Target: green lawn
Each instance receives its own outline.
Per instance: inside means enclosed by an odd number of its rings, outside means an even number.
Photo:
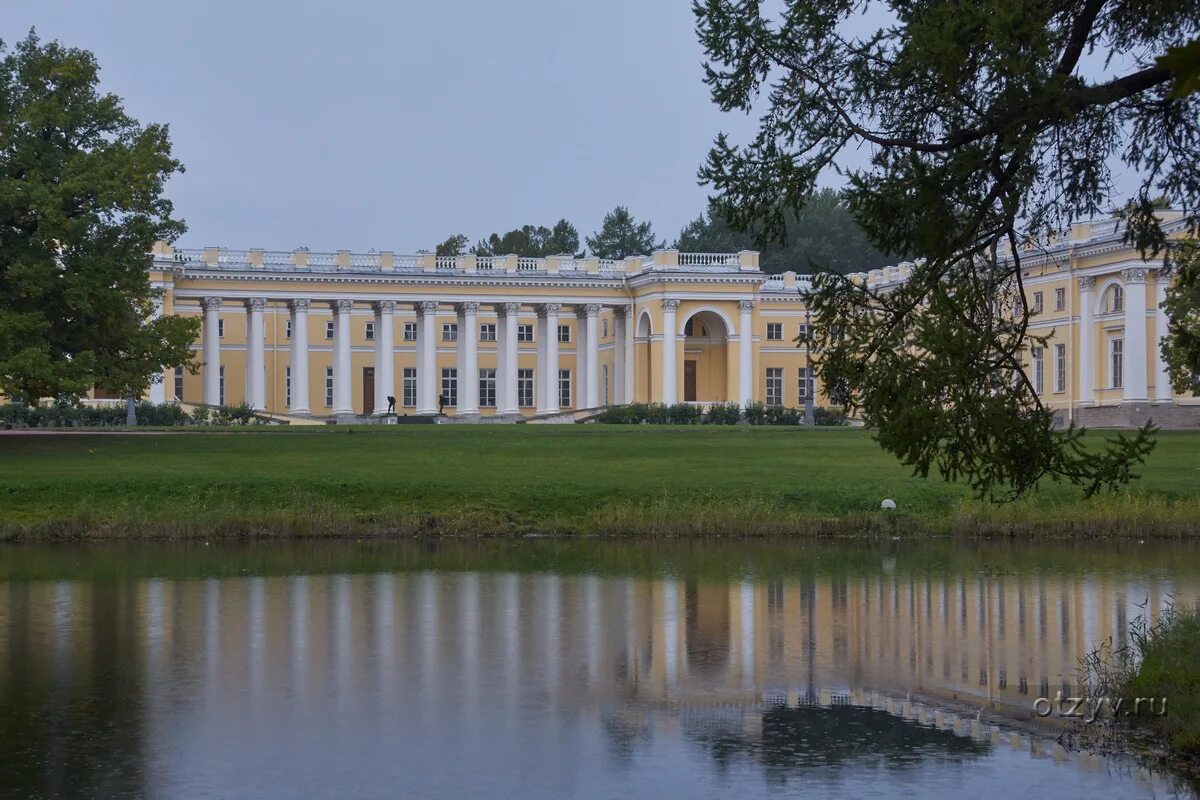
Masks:
[[[1200,434],[1164,432],[1138,483],[1122,494],[1083,503],[1073,487],[1050,484],[1034,497],[998,509],[972,501],[964,487],[914,478],[862,430],[741,427],[507,426],[372,427],[138,435],[0,436],[0,536],[165,535],[432,532],[496,534],[534,532],[689,534],[739,534],[867,530],[1050,531],[1069,533],[1187,533],[1200,527]],[[882,497],[896,499],[900,513],[887,518],[877,510]]]

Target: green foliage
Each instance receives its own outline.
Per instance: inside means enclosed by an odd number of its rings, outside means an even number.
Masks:
[[[1066,228],[1070,221],[1109,211],[1113,165],[1139,177],[1133,200],[1122,212],[1129,241],[1146,253],[1160,250],[1166,241],[1154,201],[1160,196],[1188,210],[1195,230],[1200,189],[1200,94],[1172,95],[1172,71],[1154,64],[1154,57],[1195,38],[1200,24],[1193,8],[1169,1],[1099,0],[1083,4],[1018,0],[835,3],[785,2],[773,21],[751,0],[694,0],[698,34],[708,57],[705,81],[721,110],[760,114],[757,136],[741,148],[719,135],[699,176],[714,189],[718,215],[732,227],[767,239],[785,235],[788,218],[809,201],[818,177],[835,168],[848,179],[844,202],[879,251],[922,256],[905,286],[873,291],[832,275],[819,282],[811,301],[815,312],[814,367],[835,400],[877,430],[880,443],[923,477],[934,467],[948,480],[965,480],[982,498],[1011,499],[1049,479],[1071,482],[1089,494],[1126,483],[1153,445],[1153,428],[1112,438],[1096,451],[1086,447],[1078,430],[1059,430],[1024,376],[1028,315],[1020,254],[1026,242]],[[860,37],[847,30],[872,18],[888,19],[888,25]],[[866,147],[872,155],[863,167],[848,168],[843,154]],[[1085,75],[1080,58],[1087,52],[1110,67]]]
[[[644,255],[663,247],[665,243],[656,239],[650,221],[638,223],[626,207],[618,205],[614,210],[606,215],[599,230],[591,236],[586,238],[587,247],[591,254],[602,259],[620,259],[633,255]]]
[[[575,227],[565,219],[560,219],[552,229],[541,226],[525,225],[501,235],[494,233],[476,243],[471,251],[477,255],[485,256],[514,254],[524,257],[544,257],[554,255],[572,255],[578,252],[580,244],[579,233]]]
[[[461,233],[452,235],[435,247],[435,255],[440,256],[456,256],[465,254],[469,239],[466,235]]]
[[[82,427],[123,427],[126,423],[126,407],[124,403],[112,405],[92,406],[82,406],[64,402],[45,405],[28,406],[16,403],[0,405],[0,428],[59,428]],[[163,404],[157,405],[140,401],[136,406],[138,424],[142,426],[171,426],[188,424],[192,421],[188,414],[175,404]]]
[[[259,422],[253,407],[243,402],[235,405],[224,406],[216,410],[213,419],[213,424],[225,426],[232,425],[246,425]]]
[[[1168,333],[1161,343],[1173,389],[1180,394],[1200,394],[1200,242],[1194,240],[1181,243],[1172,248],[1174,274],[1162,307],[1168,317]]]
[[[1156,60],[1158,66],[1171,71],[1175,81],[1171,96],[1179,98],[1192,93],[1200,92],[1200,38],[1196,38],[1184,45],[1169,47],[1164,55],[1159,56]]]
[[[741,409],[738,403],[719,403],[709,406],[704,415],[703,424],[720,425],[735,425],[741,420]]]
[[[677,403],[669,406],[667,410],[667,419],[670,424],[700,424],[705,411],[699,406],[685,403]]]
[[[162,194],[165,180],[183,167],[172,157],[166,126],[140,124],[125,113],[117,96],[98,92],[98,66],[92,54],[53,42],[43,46],[33,32],[10,50],[0,41],[0,393],[18,402],[33,403],[44,397],[78,398],[92,386],[121,394],[142,394],[154,373],[166,366],[196,366],[191,346],[199,332],[199,320],[167,315],[152,320],[155,296],[146,272],[152,265],[151,248],[157,240],[173,240],[185,229]]]
[[[849,424],[848,416],[845,412],[839,409],[816,406],[813,410],[813,417],[814,425],[819,426],[844,426]]]
[[[719,206],[710,205],[709,209],[684,227],[673,247],[685,252],[733,252],[752,249],[760,249],[760,268],[767,273],[794,271],[802,273],[825,271],[840,273],[861,272],[896,263],[902,257],[886,255],[875,248],[855,221],[839,192],[827,188],[814,191],[798,211],[790,212],[785,219],[785,241],[781,244],[757,241],[755,236],[734,230],[722,217]]]

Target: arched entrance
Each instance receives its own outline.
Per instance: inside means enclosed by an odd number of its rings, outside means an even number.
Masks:
[[[635,363],[637,367],[633,397],[637,402],[650,402],[653,398],[652,363],[651,342],[652,332],[649,312],[643,310],[639,316],[635,336]]]
[[[679,397],[686,402],[729,402],[728,386],[729,378],[729,353],[728,338],[730,334],[730,327],[723,315],[712,309],[697,309],[682,322],[681,331],[684,343],[683,370],[683,380]]]

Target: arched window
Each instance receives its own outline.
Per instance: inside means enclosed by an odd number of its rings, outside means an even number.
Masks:
[[[1123,311],[1124,305],[1124,292],[1122,286],[1114,284],[1106,290],[1102,307],[1105,313],[1114,313]]]

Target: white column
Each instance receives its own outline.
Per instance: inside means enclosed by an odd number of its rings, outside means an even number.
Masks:
[[[456,415],[479,415],[478,327],[477,323],[478,303],[468,302],[457,304],[458,340],[457,344],[458,354],[457,366],[458,380],[458,393]]]
[[[307,415],[311,413],[309,405],[308,334],[307,315],[311,301],[304,299],[297,299],[290,302],[291,322],[290,402],[289,413],[296,415]]]
[[[395,362],[394,329],[394,315],[395,305],[393,301],[379,301],[374,304],[375,316],[375,415],[385,415],[387,411],[387,396],[395,397],[394,366]]]
[[[614,359],[612,403],[617,406],[627,402],[625,395],[627,385],[626,370],[630,360],[625,348],[629,339],[627,328],[628,321],[631,316],[626,306],[620,306],[613,309],[614,337]]]
[[[334,393],[332,413],[336,415],[353,414],[351,373],[352,375],[351,338],[351,312],[353,304],[351,300],[338,300],[331,303],[335,321],[333,366],[334,372]]]
[[[745,407],[752,403],[754,398],[753,351],[753,316],[754,300],[741,300],[739,304],[739,328],[738,332],[739,362],[738,402],[741,406]]]
[[[1127,402],[1148,400],[1148,393],[1146,297],[1146,282],[1147,270],[1143,268],[1134,268],[1121,271],[1124,284],[1125,320],[1123,369],[1124,375],[1124,399]]]
[[[576,324],[575,351],[574,390],[571,398],[574,409],[586,408],[586,401],[589,385],[588,350],[586,346],[586,321],[587,315],[586,306],[577,306],[576,311]]]
[[[416,304],[419,325],[417,337],[418,341],[417,378],[418,385],[416,414],[432,415],[437,413],[436,339],[436,319],[438,303],[433,301],[424,301]]]
[[[244,302],[247,313],[247,336],[246,345],[247,349],[246,370],[246,404],[257,410],[264,410],[266,406],[265,395],[264,319],[262,314],[267,302],[262,298],[249,298]]]
[[[577,407],[594,408],[600,406],[599,323],[598,316],[602,307],[598,304],[589,304],[584,307],[585,333],[583,344],[586,351],[585,372],[585,392],[582,404],[577,400]]]
[[[676,299],[664,299],[662,302],[663,316],[662,365],[663,375],[662,395],[661,402],[668,405],[676,403],[677,399],[676,334],[676,312],[680,301]]]
[[[151,376],[148,400],[153,404],[162,404],[166,402],[166,385],[167,375],[165,371],[160,371]],[[163,302],[162,298],[155,298],[154,303],[151,320],[156,320],[162,316]]]
[[[221,301],[219,297],[204,297],[201,302],[204,312],[203,335],[203,404],[215,406],[220,405],[220,363],[219,312]]]
[[[537,310],[538,318],[538,367],[535,376],[535,390],[540,400],[539,413],[551,413],[559,411],[558,377],[559,365],[559,345],[557,335],[560,304],[549,303],[540,305]]]
[[[1080,321],[1078,353],[1079,373],[1079,403],[1090,404],[1094,402],[1094,379],[1093,370],[1095,357],[1093,347],[1094,326],[1093,321],[1093,291],[1096,279],[1090,275],[1078,279],[1080,298]]]
[[[1168,334],[1169,318],[1163,306],[1166,295],[1166,291],[1172,279],[1170,274],[1166,269],[1160,268],[1156,274],[1155,309],[1155,340],[1153,344],[1155,369],[1155,399],[1159,401],[1168,401],[1172,399],[1172,389],[1162,352],[1162,341]]]
[[[506,303],[497,306],[498,322],[498,376],[497,385],[499,414],[514,415],[520,414],[517,387],[517,373],[519,366],[517,332],[520,304],[516,303]]]

